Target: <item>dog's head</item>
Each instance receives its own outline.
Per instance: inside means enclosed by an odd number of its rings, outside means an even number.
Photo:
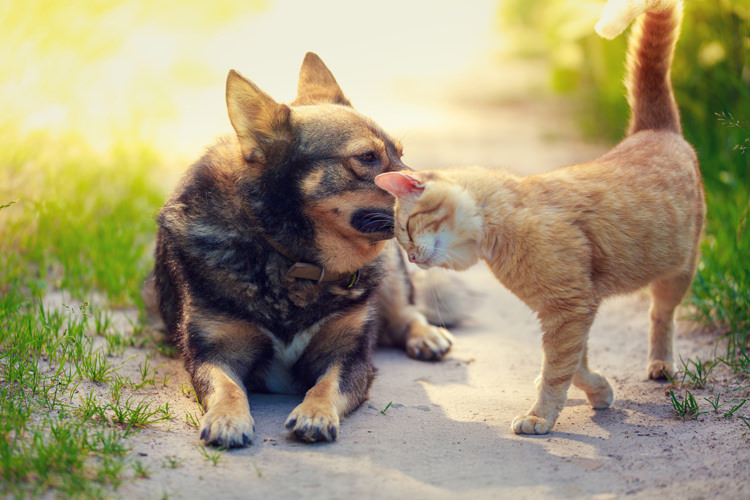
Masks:
[[[278,103],[253,83],[233,70],[228,74],[226,95],[229,116],[236,133],[249,174],[253,199],[263,201],[252,210],[271,238],[298,256],[314,260],[334,272],[352,272],[376,257],[385,241],[393,236],[393,196],[375,185],[374,179],[378,174],[407,168],[401,161],[402,148],[373,121],[354,110],[331,73],[317,55],[308,52],[301,67],[297,98],[288,105]]]

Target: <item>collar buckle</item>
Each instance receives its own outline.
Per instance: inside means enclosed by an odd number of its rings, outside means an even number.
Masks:
[[[288,277],[304,279],[314,281],[318,284],[339,281],[345,279],[349,279],[345,288],[349,289],[353,288],[359,280],[360,274],[359,270],[352,274],[330,273],[323,267],[312,264],[301,262],[295,262],[286,273]]]

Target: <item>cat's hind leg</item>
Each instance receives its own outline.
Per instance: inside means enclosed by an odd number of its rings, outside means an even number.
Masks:
[[[676,373],[673,357],[674,317],[676,308],[681,302],[693,278],[693,273],[685,271],[671,277],[658,279],[651,283],[650,288],[652,301],[649,313],[651,323],[649,335],[648,365],[647,374],[650,379],[672,379]]]
[[[588,368],[587,355],[587,350],[584,350],[583,356],[579,367],[573,379],[573,384],[585,392],[588,400],[592,407],[596,409],[608,408],[612,404],[614,397],[612,388],[604,376],[597,372],[592,371]]]
[[[538,398],[526,415],[519,416],[514,419],[511,426],[513,431],[518,434],[545,434],[550,431],[566,401],[568,388],[578,372],[584,355],[588,331],[593,321],[597,306],[566,307],[566,312],[560,312],[545,319],[541,313],[544,334],[542,339],[544,355],[541,374],[537,380]]]

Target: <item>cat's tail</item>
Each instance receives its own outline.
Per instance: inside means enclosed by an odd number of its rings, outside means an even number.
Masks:
[[[630,35],[627,62],[627,73],[626,78],[627,96],[631,109],[631,117],[627,135],[643,130],[669,130],[682,134],[678,107],[674,97],[670,76],[670,70],[676,43],[680,32],[683,8],[682,0],[609,0],[605,6],[600,19],[596,26],[597,33],[606,38],[611,39],[619,35],[634,19],[639,18]]]

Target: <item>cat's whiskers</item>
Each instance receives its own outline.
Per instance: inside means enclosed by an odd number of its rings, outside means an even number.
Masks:
[[[430,297],[433,303],[435,312],[440,325],[437,326],[447,327],[440,311],[440,306],[443,301],[440,296],[439,292],[436,286],[430,286],[429,289]]]

